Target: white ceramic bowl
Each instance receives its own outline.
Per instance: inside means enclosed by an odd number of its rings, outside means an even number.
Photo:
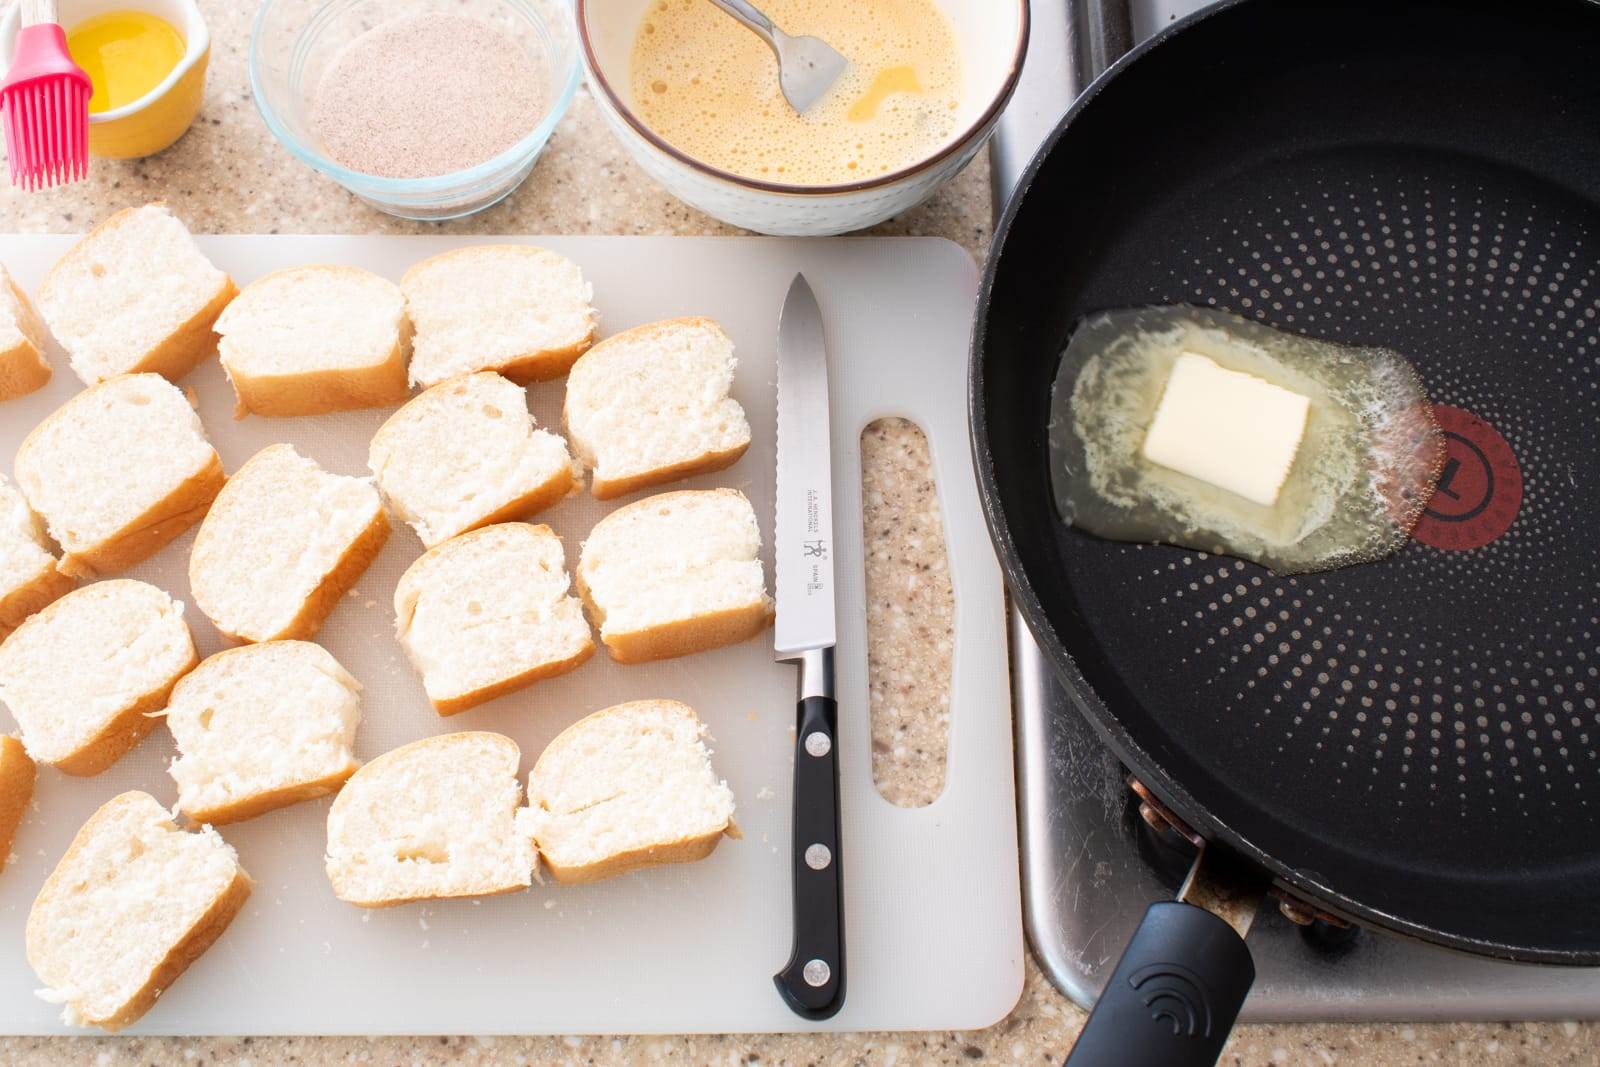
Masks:
[[[873,179],[845,184],[804,186],[745,178],[689,157],[648,128],[632,109],[629,68],[635,35],[651,0],[574,0],[581,55],[591,92],[608,124],[636,161],[674,195],[722,221],[767,234],[810,236],[839,234],[870,226],[918,204],[961,170],[982,146],[1015,87],[1026,51],[1029,21],[1027,0],[936,0],[952,25],[962,54],[965,84],[955,135],[920,162]]]

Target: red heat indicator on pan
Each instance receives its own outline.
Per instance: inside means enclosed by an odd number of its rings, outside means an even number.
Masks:
[[[1447,457],[1435,492],[1412,534],[1416,541],[1437,549],[1457,551],[1475,549],[1491,543],[1507,531],[1517,516],[1524,492],[1520,468],[1507,441],[1495,428],[1474,414],[1450,405],[1435,405],[1435,416],[1446,438]]]

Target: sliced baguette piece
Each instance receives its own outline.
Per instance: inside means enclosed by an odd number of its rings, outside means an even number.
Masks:
[[[741,405],[730,396],[735,364],[732,341],[714,321],[704,318],[682,318],[640,326],[604,340],[584,354],[571,369],[564,403],[564,421],[572,448],[584,466],[593,472],[591,491],[596,499],[609,499],[651,486],[729,467],[746,452],[752,434]]]
[[[110,799],[84,824],[38,894],[27,920],[25,934],[26,957],[47,988],[38,995],[64,1005],[63,1022],[97,1027],[114,1032],[138,1020],[196,959],[215,942],[241,909],[253,884],[233,850],[209,827],[193,834],[180,830],[163,807],[147,793],[132,790]]]
[[[697,861],[709,855],[724,835],[738,837],[732,791],[714,772],[703,739],[706,730],[690,706],[671,700],[645,700],[622,704],[591,714],[568,727],[547,746],[528,777],[528,806],[519,815],[519,821],[533,837],[543,860],[557,882],[568,884],[595,881],[647,866]]]
[[[506,522],[464,534],[427,551],[401,577],[394,595],[398,638],[422,680],[429,700],[440,715],[452,715],[531,684],[575,669],[594,653],[594,645],[578,599],[569,595],[562,543],[548,526]]]
[[[563,499],[577,487],[576,473],[564,439],[538,427],[528,411],[523,389],[497,373],[479,372],[446,381],[415,397],[386,421],[371,441],[368,464],[392,512],[411,525],[426,546],[433,547],[458,534],[487,525],[527,517]]]
[[[468,372],[491,369],[522,385],[561,376],[592,343],[597,329],[591,287],[576,264],[554,252],[529,245],[482,245],[453,250],[423,260],[406,271],[401,283],[416,332],[410,372],[411,381],[425,388]]]
[[[199,662],[190,632],[183,618],[183,605],[158,588],[139,581],[119,579],[90,584],[64,596],[28,620],[0,645],[0,696],[21,728],[21,737],[31,757],[71,775],[96,775],[122,756],[152,729],[157,721],[148,714],[164,707],[175,683]]]
[[[397,748],[369,762],[346,783],[329,811],[326,869],[337,898],[362,907],[385,907],[423,899],[493,895],[529,887],[536,856],[531,837],[517,826],[520,750],[511,738],[488,732],[464,732],[426,738]]]
[[[66,574],[87,578],[121,571],[151,556],[204,516],[226,481],[221,460],[206,437],[200,419],[181,390],[156,374],[140,374],[111,379],[75,395],[30,432],[18,449],[14,465],[18,484],[31,507],[45,519],[50,533],[64,551],[58,567]]]
[[[45,536],[44,524],[33,512],[17,488],[0,474],[0,641],[27,618],[71,590],[76,580],[57,569],[57,561]]]
[[[243,820],[304,800],[334,792],[360,767],[351,747],[361,718],[360,685],[327,650],[303,641],[275,641],[227,649],[208,658],[176,684],[164,714],[179,754],[168,768],[178,787],[178,809],[192,822],[218,825]]]
[[[773,620],[773,605],[765,590],[758,525],[750,501],[738,490],[724,489],[671,492],[648,497],[613,511],[593,528],[581,549],[575,583],[612,658],[622,663],[636,663],[689,654],[745,640],[764,630]]]
[[[230,278],[203,255],[186,227],[160,202],[120,211],[96,226],[50,269],[37,294],[38,306],[52,333],[67,351],[72,371],[89,386],[128,373],[154,372],[174,381],[190,371],[216,348],[215,320],[238,291]]]
[[[42,388],[52,377],[52,368],[46,357],[47,329],[26,295],[2,265],[0,265],[0,402],[17,398]]]
[[[376,557],[389,535],[389,525],[378,494],[368,480],[329,473],[285,443],[262,449],[239,469],[221,492],[196,537],[189,565],[191,591],[196,603],[224,635],[248,642],[311,638],[342,597]]]
[[[407,364],[410,348],[410,327],[401,290],[393,282],[360,268],[338,265],[315,265],[275,271],[247,285],[216,320],[220,359],[237,395],[236,415],[299,416],[399,404],[408,396]]]
[[[16,832],[26,812],[33,793],[37,768],[18,737],[0,734],[0,873],[5,869]]]

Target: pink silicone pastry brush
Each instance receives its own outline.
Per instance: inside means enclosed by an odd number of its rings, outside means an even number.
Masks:
[[[0,112],[3,116],[12,183],[30,190],[85,177],[88,165],[88,103],[93,90],[89,78],[70,56],[64,31],[59,24],[56,0],[20,0],[20,25],[13,60],[0,87]]]

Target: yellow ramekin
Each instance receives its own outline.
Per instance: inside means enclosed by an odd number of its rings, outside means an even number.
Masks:
[[[195,0],[59,0],[59,21],[68,32],[86,18],[112,11],[135,10],[151,13],[172,25],[185,41],[185,52],[175,68],[150,92],[123,107],[89,115],[89,152],[101,158],[135,158],[151,155],[168,147],[186,132],[201,109],[210,47],[209,32]],[[19,5],[13,4],[0,25],[0,48],[9,66],[19,25]]]

